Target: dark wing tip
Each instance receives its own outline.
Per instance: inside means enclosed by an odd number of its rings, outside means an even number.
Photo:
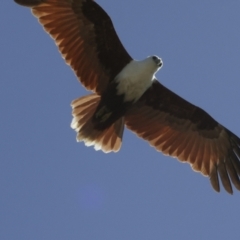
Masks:
[[[17,4],[28,7],[33,7],[38,5],[43,2],[41,1],[43,0],[14,0]]]
[[[210,173],[210,181],[212,185],[213,188],[218,192],[220,191],[219,178],[220,177],[222,184],[224,188],[228,193],[233,194],[232,184],[237,188],[235,189],[240,190],[240,178],[239,180],[240,172],[240,139],[232,133],[229,130],[228,133],[230,144],[227,155],[216,164],[215,164]]]
[[[227,170],[232,182],[237,189],[240,190],[240,178],[239,180],[240,172],[240,139],[235,135],[229,131],[230,140],[232,149],[229,152],[228,161],[226,162],[226,166]]]
[[[225,163],[225,164],[228,174],[232,182],[237,189],[240,190],[240,182],[237,171],[237,168],[235,167],[233,162],[237,160],[238,162],[238,159],[234,159],[237,157],[233,158],[235,157],[230,157],[228,162],[227,160]]]
[[[211,184],[214,190],[218,192],[220,192],[220,188],[218,175],[217,168],[218,167],[214,166],[211,171],[210,176],[209,174]]]
[[[226,162],[221,161],[218,165],[217,167],[219,175],[221,179],[223,186],[228,193],[233,194],[233,192],[231,184],[228,173],[226,167]]]

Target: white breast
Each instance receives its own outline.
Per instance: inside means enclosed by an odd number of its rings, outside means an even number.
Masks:
[[[118,83],[117,92],[118,95],[124,94],[124,101],[137,101],[143,94],[151,85],[152,81],[155,77],[155,73],[159,70],[159,68],[153,60],[152,57],[148,57],[148,58],[142,61],[138,61],[134,60],[132,61],[127,65],[125,67],[116,77],[115,79]]]

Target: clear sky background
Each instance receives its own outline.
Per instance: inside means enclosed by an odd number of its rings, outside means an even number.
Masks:
[[[240,192],[234,189],[234,196],[229,195],[222,189],[221,193],[216,193],[211,187],[209,180],[198,173],[193,172],[189,165],[181,163],[156,151],[145,142],[129,131],[125,131],[122,149],[116,154],[104,154],[75,141],[76,133],[70,128],[71,116],[70,104],[72,100],[88,93],[77,80],[72,71],[64,62],[51,38],[46,34],[27,8],[20,7],[11,0],[0,1],[0,178],[0,240],[125,240],[192,239],[240,239]],[[119,1],[99,0],[98,3],[108,12],[125,47],[136,60],[155,54],[163,59],[164,65],[157,75],[160,82],[189,101],[203,108],[222,124],[240,137],[240,66],[240,13],[240,0],[204,0],[200,1],[184,0],[137,0]]]

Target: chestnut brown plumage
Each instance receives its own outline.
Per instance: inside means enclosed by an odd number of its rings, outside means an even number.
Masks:
[[[66,63],[70,65],[81,82],[88,90],[91,90],[100,94],[105,90],[109,81],[114,79],[114,78],[122,69],[125,65],[129,63],[132,59],[126,51],[118,38],[113,26],[111,20],[98,4],[92,1],[66,0],[14,0],[19,4],[32,7],[32,14],[37,17],[44,28],[51,36],[55,41]]]
[[[71,126],[77,131],[79,141],[85,141],[87,145],[94,145],[96,149],[106,152],[116,151],[120,150],[124,123],[128,128],[147,141],[154,147],[165,154],[178,158],[182,162],[188,162],[194,170],[210,177],[210,181],[215,191],[220,191],[218,175],[227,192],[233,193],[231,182],[240,191],[240,139],[235,135],[216,121],[203,110],[191,104],[166,88],[155,79],[150,86],[136,102],[128,103],[123,109],[120,105],[124,98],[118,98],[118,105],[105,105],[104,98],[110,89],[115,89],[114,78],[133,60],[124,48],[115,31],[110,18],[100,6],[92,0],[14,0],[19,4],[30,7],[32,11],[44,28],[53,38],[67,64],[71,66],[81,83],[89,90],[93,91],[93,94],[74,100],[72,104],[74,118]],[[92,119],[92,115],[98,116],[97,107],[105,114],[100,119],[113,115],[112,120],[104,130],[99,128]],[[114,114],[121,108],[122,114]],[[108,106],[112,107],[109,111]]]
[[[218,177],[218,173],[225,189],[232,194],[232,189],[229,176],[237,189],[240,190],[240,183],[238,175],[240,175],[240,164],[239,160],[240,154],[240,139],[224,127],[215,121],[211,116],[201,109],[189,103],[166,88],[157,81],[154,81],[152,85],[135,105],[127,113],[125,117],[125,123],[128,128],[136,133],[140,137],[148,141],[154,147],[165,154],[178,158],[182,162],[187,162],[191,164],[192,168],[206,176],[210,176],[210,180],[213,187],[216,191],[220,191]]]

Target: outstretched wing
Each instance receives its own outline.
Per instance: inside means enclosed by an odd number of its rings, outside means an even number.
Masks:
[[[81,83],[89,90],[95,91],[99,94],[103,92],[109,82],[121,71],[123,67],[129,63],[132,59],[123,46],[118,37],[114,29],[114,27],[110,18],[104,10],[96,3],[92,0],[15,0],[16,3],[26,6],[31,7],[33,14],[37,17],[44,28],[53,38],[67,64],[71,66]]]
[[[166,88],[155,80],[152,85],[145,93],[131,110],[130,109],[125,118],[125,122],[128,128],[136,133],[140,137],[148,141],[154,147],[165,154],[178,158],[181,162],[189,162],[195,171],[199,171],[206,176],[210,177],[211,184],[216,191],[220,191],[218,176],[219,175],[224,187],[228,193],[233,193],[230,179],[237,189],[240,190],[240,183],[239,179],[240,173],[240,139],[213,119],[211,116],[201,109],[191,104]]]

